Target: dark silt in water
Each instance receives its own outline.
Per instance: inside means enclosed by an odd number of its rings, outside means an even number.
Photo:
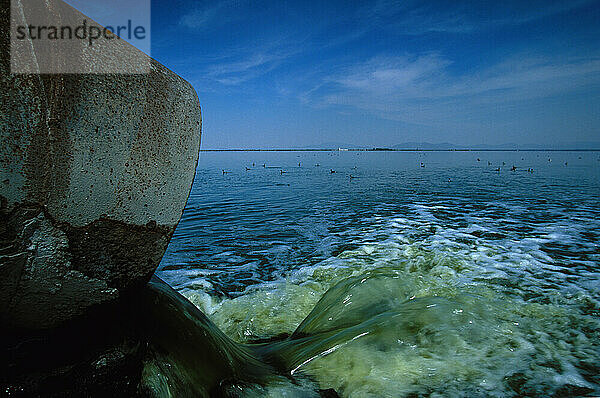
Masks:
[[[194,185],[183,216],[157,274],[187,298],[207,324],[201,327],[229,361],[225,371],[203,373],[206,358],[194,357],[205,332],[187,340],[164,335],[165,352],[179,352],[186,361],[165,358],[145,367],[145,383],[159,396],[178,396],[182,384],[194,384],[197,391],[210,395],[216,378],[223,394],[238,396],[318,396],[317,390],[334,389],[341,397],[454,396],[587,396],[600,394],[600,290],[598,266],[600,261],[600,152],[327,152],[202,152]]]

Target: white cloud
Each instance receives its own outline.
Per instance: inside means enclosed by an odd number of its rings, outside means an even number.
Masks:
[[[446,33],[470,33],[476,31],[510,25],[519,25],[560,14],[592,4],[595,0],[575,0],[571,1],[551,0],[508,1],[492,3],[486,2],[458,1],[425,2],[417,1],[399,1],[379,0],[365,13],[373,25],[384,25],[389,29],[403,34],[416,35],[433,32]]]
[[[214,59],[209,62],[202,65],[198,65],[196,73],[201,74],[203,82],[212,85],[215,83],[228,86],[236,86],[262,76],[274,70],[291,57],[295,55],[302,50],[300,46],[290,48],[281,45],[277,42],[274,42],[245,50],[235,51]]]
[[[238,84],[271,70],[283,57],[271,54],[259,53],[254,53],[245,59],[238,61],[228,62],[210,65],[206,71],[208,76],[223,84],[232,85]]]
[[[331,78],[330,80],[340,85],[349,89],[356,89],[368,91],[374,93],[389,93],[401,89],[409,89],[419,84],[440,74],[450,62],[436,55],[432,54],[418,57],[379,57],[372,59],[364,64],[356,65],[345,70],[341,76]]]
[[[354,65],[325,77],[312,88],[301,95],[302,101],[317,107],[334,107],[341,110],[353,109],[364,111],[382,118],[435,127],[448,127],[448,123],[465,127],[475,119],[485,117],[487,111],[495,111],[516,106],[519,102],[540,99],[572,92],[592,85],[600,86],[600,58],[572,59],[549,59],[514,57],[486,69],[466,75],[456,76],[449,72],[450,61],[435,54],[413,57],[377,57],[363,64]]]
[[[239,11],[242,5],[241,1],[229,0],[222,0],[213,3],[207,4],[193,8],[191,11],[181,17],[179,23],[188,28],[202,30],[217,26],[221,26],[231,22],[239,18],[244,14]]]

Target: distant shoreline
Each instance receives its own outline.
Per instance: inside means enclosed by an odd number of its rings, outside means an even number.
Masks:
[[[356,152],[600,152],[600,149],[467,149],[469,148],[461,149],[405,149],[383,148],[373,148],[365,149],[359,148],[325,149],[296,149],[281,148],[277,149],[200,149],[200,152],[347,152],[351,151]]]

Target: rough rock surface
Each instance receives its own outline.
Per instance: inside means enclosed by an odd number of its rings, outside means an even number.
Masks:
[[[10,234],[11,241],[2,243],[8,244],[2,256],[2,278],[0,278],[0,300],[7,305],[3,314],[6,319],[30,329],[49,327],[81,314],[85,308],[118,297],[117,289],[108,287],[105,280],[89,277],[73,267],[66,234],[50,222],[41,211],[33,209],[21,209],[9,220],[3,219],[3,224],[12,230],[4,235]]]
[[[195,172],[201,133],[201,114],[197,96],[190,84],[163,66],[124,42],[116,57],[97,52],[81,54],[91,71],[98,62],[139,63],[142,57],[149,63],[149,74],[10,74],[9,30],[3,29],[0,35],[0,81],[2,85],[0,124],[0,324],[15,329],[43,329],[55,327],[72,318],[85,313],[89,307],[112,300],[134,287],[147,282],[158,264],[184,208]],[[0,22],[9,27],[10,9],[6,0],[2,0]],[[52,7],[56,0],[46,2],[53,12],[76,12],[72,9]],[[19,15],[23,24],[27,24],[27,9]],[[134,61],[126,54],[135,54]],[[22,54],[34,60],[32,54]]]

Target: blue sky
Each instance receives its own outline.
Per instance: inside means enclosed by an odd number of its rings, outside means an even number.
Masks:
[[[449,142],[464,145],[515,143],[519,144],[600,141],[600,2],[587,0],[475,2],[457,1],[382,1],[362,2],[340,1],[191,1],[152,1],[152,56],[192,83],[198,93],[203,112],[203,148],[248,148],[301,147],[333,142],[373,146],[389,146],[406,141]]]

